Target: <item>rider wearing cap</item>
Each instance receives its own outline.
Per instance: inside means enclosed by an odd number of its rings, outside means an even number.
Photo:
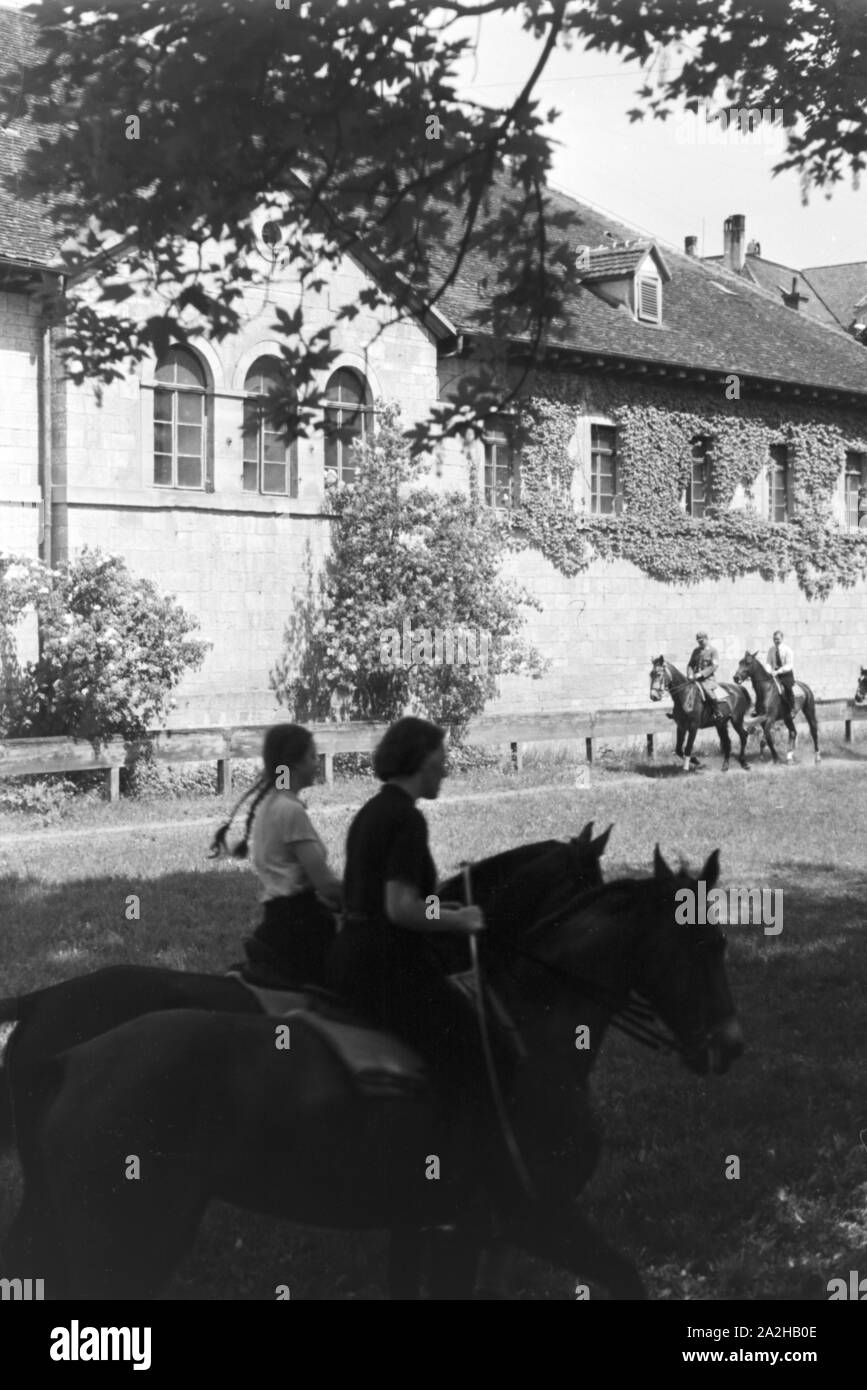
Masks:
[[[713,709],[717,692],[715,676],[719,663],[719,657],[716,649],[710,645],[707,632],[699,631],[696,635],[697,644],[690,657],[686,675],[698,684],[706,698],[710,700]]]

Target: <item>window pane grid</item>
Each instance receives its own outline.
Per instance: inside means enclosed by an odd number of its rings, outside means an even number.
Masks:
[[[297,496],[297,443],[293,440],[288,446],[281,432],[270,423],[268,412],[268,396],[281,387],[282,381],[279,363],[270,359],[259,359],[249,370],[245,379],[245,391],[249,394],[244,404],[242,486],[244,491],[257,492],[267,495]]]
[[[616,483],[616,431],[614,427],[593,425],[591,429],[591,512],[603,515],[610,515],[615,513]]]
[[[506,510],[516,505],[518,485],[516,453],[505,431],[498,429],[488,434],[484,441],[484,492],[485,504],[491,507]]]
[[[867,497],[862,498],[862,491],[867,485],[867,457],[862,454],[847,450],[844,481],[845,493],[845,522],[847,529],[857,530],[866,508]]]
[[[709,469],[708,464],[708,442],[702,438],[693,441],[690,477],[687,486],[687,512],[698,519],[704,518],[708,494]]]
[[[771,521],[776,524],[785,523],[788,518],[788,455],[786,447],[774,445],[770,449],[770,462],[768,470],[768,514]]]
[[[170,352],[157,368],[156,379],[163,383],[154,390],[154,482],[155,486],[199,489],[203,488],[206,406],[204,375],[192,353],[178,349]]]

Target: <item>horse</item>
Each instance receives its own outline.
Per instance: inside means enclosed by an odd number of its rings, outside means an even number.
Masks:
[[[175,971],[158,966],[113,966],[25,995],[0,1000],[0,1020],[17,1022],[4,1057],[5,1084],[0,1090],[0,1140],[8,1144],[14,1133],[22,1161],[31,1141],[37,1094],[34,1078],[45,1058],[93,1038],[141,1015],[179,1009],[194,1009],[260,1016],[263,1010],[256,996],[237,977]],[[600,861],[613,827],[594,838],[592,820],[571,841],[543,840],[505,851],[472,865],[473,898],[486,916],[489,930],[509,929],[516,920],[534,921],[536,915],[552,911],[577,893],[602,884]],[[442,935],[437,944],[454,971],[467,968],[467,943]],[[25,1161],[25,1199],[12,1236],[20,1248],[28,1243],[32,1207],[26,1187],[27,1165]],[[445,879],[438,888],[441,901],[459,898],[463,892],[463,873]],[[394,1278],[403,1286],[404,1276],[394,1269]]]
[[[867,667],[861,666],[853,702],[855,706],[862,706],[867,705]]]
[[[427,1089],[365,1097],[307,1012],[290,1014],[291,1044],[277,1046],[274,1019],[186,1010],[143,1016],[44,1062],[28,1177],[47,1217],[41,1269],[50,1298],[147,1299],[159,1296],[195,1239],[204,1212],[212,1199],[290,1221],[335,1228],[394,1229],[452,1225],[465,1258],[450,1265],[451,1287],[433,1296],[469,1298],[477,1255],[494,1223],[506,1242],[605,1286],[614,1298],[637,1299],[647,1296],[635,1264],[608,1244],[578,1209],[576,1200],[597,1166],[601,1139],[588,1098],[588,1081],[609,1025],[635,992],[656,1011],[687,1068],[699,1075],[723,1075],[745,1046],[724,969],[725,936],[717,925],[678,926],[678,894],[718,880],[719,850],[712,852],[697,878],[669,869],[656,846],[653,878],[606,883],[510,936],[501,935],[491,949],[490,979],[521,1030],[527,1054],[506,1100],[509,1121],[534,1184],[531,1195],[517,1182],[491,1113],[454,1114]],[[139,1160],[140,1181],[126,1180],[131,1155]],[[576,1020],[587,1029],[585,1049],[575,1046]]]
[[[746,755],[747,732],[743,722],[749,706],[749,701],[744,691],[737,686],[719,682],[726,695],[730,709],[728,714],[717,714],[710,700],[702,700],[694,682],[686,677],[669,661],[662,655],[652,659],[650,679],[650,699],[658,702],[666,690],[674,702],[674,718],[677,728],[676,757],[683,758],[684,771],[689,772],[693,764],[692,751],[698,730],[713,726],[717,730],[723,754],[722,772],[728,771],[731,753],[731,745],[727,725],[730,720],[740,739],[739,763],[744,770],[749,770]]]
[[[799,679],[795,684],[794,712],[790,712],[788,703],[783,697],[772,673],[758,653],[747,651],[741,659],[733,679],[740,686],[746,679],[752,683],[755,694],[756,717],[753,722],[761,727],[761,751],[766,741],[775,764],[781,761],[775,747],[772,728],[776,720],[783,720],[790,736],[786,760],[792,762],[797,739],[797,732],[793,717],[802,712],[807,721],[814,746],[814,760],[817,764],[822,760],[819,748],[815,697],[810,687]]]
[[[256,1015],[263,1011],[255,995],[234,974],[216,975],[137,965],[113,965],[24,995],[0,998],[0,1022],[15,1023],[3,1057],[4,1084],[0,1092],[8,1107],[0,1112],[0,1148],[13,1139],[8,1095],[20,1093],[28,1068],[46,1056],[88,1040],[142,1014],[185,1007]],[[474,898],[496,932],[501,917],[507,927],[516,919],[554,910],[560,901],[603,882],[599,865],[613,827],[594,838],[592,820],[571,840],[564,842],[552,839],[519,846],[480,861],[471,867]],[[453,958],[455,971],[468,966],[467,944],[443,935],[436,947]],[[442,881],[437,892],[442,902],[463,897],[463,875],[461,871]],[[22,1114],[16,1115],[16,1127],[21,1131]]]

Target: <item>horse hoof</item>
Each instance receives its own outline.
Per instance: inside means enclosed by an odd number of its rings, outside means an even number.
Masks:
[[[729,765],[726,763],[722,765],[721,771],[725,773],[729,771]]]

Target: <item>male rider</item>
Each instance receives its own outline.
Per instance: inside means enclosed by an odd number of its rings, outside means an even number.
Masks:
[[[711,708],[714,709],[717,693],[715,676],[719,663],[718,651],[709,643],[707,632],[699,631],[696,635],[697,645],[690,657],[686,675],[698,684],[705,695],[711,701]]]
[[[781,694],[788,706],[790,714],[794,715],[795,696],[793,666],[793,650],[783,642],[783,632],[778,630],[773,633],[773,645],[768,649],[767,664],[777,679],[781,689]]]

